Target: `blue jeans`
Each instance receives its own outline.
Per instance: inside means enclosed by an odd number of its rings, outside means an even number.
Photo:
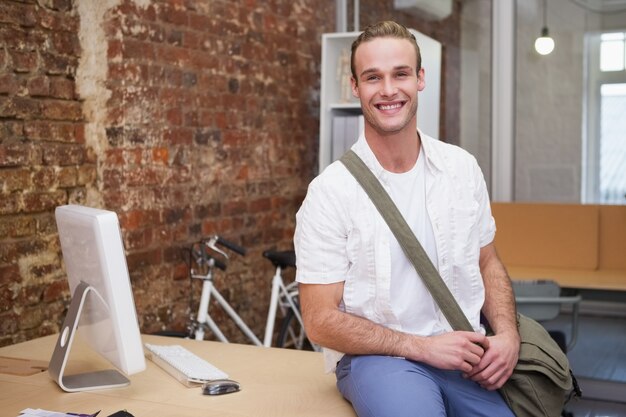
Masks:
[[[462,377],[461,372],[441,370],[422,363],[394,357],[370,355],[358,356],[345,355],[338,364],[336,372],[338,389],[347,400],[351,402],[359,417],[446,417],[476,416],[493,417],[515,417],[498,392],[485,390],[473,381]]]

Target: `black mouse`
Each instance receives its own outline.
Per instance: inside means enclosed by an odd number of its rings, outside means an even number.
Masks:
[[[218,380],[215,380],[204,383],[202,387],[202,391],[204,395],[218,395],[236,392],[240,390],[240,385],[238,382],[228,379],[222,379]]]

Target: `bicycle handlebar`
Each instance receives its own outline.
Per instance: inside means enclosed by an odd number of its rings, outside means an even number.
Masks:
[[[246,249],[219,236],[215,236],[217,237],[216,243],[221,245],[243,256],[245,256],[247,251],[246,250]]]

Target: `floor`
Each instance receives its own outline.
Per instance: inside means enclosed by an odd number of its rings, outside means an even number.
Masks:
[[[575,417],[613,417],[626,416],[626,317],[580,316],[578,337],[576,343],[568,353],[571,367],[579,382],[583,395],[582,399],[574,399],[565,408]],[[555,320],[544,324],[547,329],[561,329],[565,330],[568,340],[571,335],[570,331],[571,315],[561,315]]]

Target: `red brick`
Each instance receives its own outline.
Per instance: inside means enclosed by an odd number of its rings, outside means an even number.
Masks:
[[[22,143],[8,143],[4,145],[0,143],[0,167],[19,166],[24,166],[40,162],[38,158],[39,154],[33,146]]]
[[[131,271],[152,265],[155,265],[161,262],[162,255],[160,249],[153,249],[149,250],[141,251],[131,253],[127,255],[127,263],[129,271]]]
[[[51,188],[56,182],[56,171],[54,167],[47,167],[37,167],[32,170],[32,184],[34,187],[34,189],[43,190],[47,190]]]
[[[163,136],[163,140],[167,143],[171,145],[187,145],[191,144],[192,140],[193,131],[188,128],[169,128],[164,131]]]
[[[37,69],[38,65],[38,56],[36,51],[23,51],[11,50],[9,53],[11,57],[12,62],[14,71],[20,73],[27,73],[32,72]]]
[[[37,21],[37,16],[33,5],[22,4],[10,2],[0,2],[0,22],[12,24],[24,27],[32,27],[36,25]]]
[[[45,74],[56,75],[69,75],[73,76],[77,67],[78,61],[77,57],[61,55],[49,52],[40,51],[41,65],[45,70]]]
[[[169,149],[164,147],[159,147],[161,148],[154,148],[152,151],[152,161],[165,165],[168,165],[169,157]]]
[[[0,117],[23,119],[35,117],[40,114],[40,101],[29,98],[12,96],[14,97],[0,97]]]
[[[55,120],[78,121],[82,119],[82,104],[77,101],[47,100],[41,104],[42,116],[49,119]]]
[[[0,94],[10,94],[12,95],[17,93],[20,87],[20,83],[18,79],[14,74],[10,73],[0,74]],[[0,57],[4,54],[0,51]],[[2,67],[1,63],[2,64],[0,59],[0,68]]]
[[[152,44],[147,42],[139,41],[131,39],[124,39],[122,49],[123,59],[153,60],[154,60],[155,56],[154,48]]]
[[[31,97],[35,97],[39,96],[41,97],[45,97],[49,96],[50,92],[50,83],[48,77],[42,76],[37,76],[29,79],[27,83],[28,92]]]
[[[78,185],[78,169],[74,166],[69,167],[62,167],[58,168],[56,176],[56,183],[59,188],[67,188],[74,187]]]
[[[85,150],[83,146],[70,144],[59,144],[57,145],[47,145],[43,157],[43,163],[47,165],[63,166],[72,165],[77,165],[82,164],[85,160]]]
[[[48,303],[59,300],[68,299],[70,293],[68,283],[66,279],[62,279],[53,282],[47,285],[44,290],[42,300],[44,303]]]
[[[31,180],[30,173],[29,169],[21,168],[6,168],[0,170],[0,190],[4,190],[5,192],[9,192],[21,190],[29,188],[31,184]]]
[[[64,77],[53,77],[50,81],[50,96],[55,98],[66,99],[70,100],[75,98],[75,86],[74,81]]]
[[[24,211],[29,213],[36,212],[40,212],[54,210],[57,206],[62,205],[67,203],[67,195],[65,191],[59,190],[58,191],[42,192],[27,192],[23,193],[23,197]]]

